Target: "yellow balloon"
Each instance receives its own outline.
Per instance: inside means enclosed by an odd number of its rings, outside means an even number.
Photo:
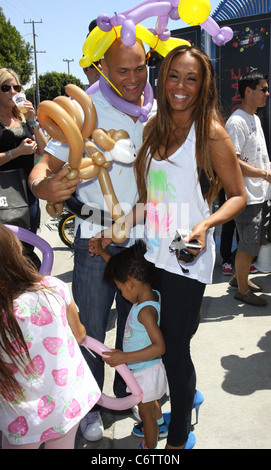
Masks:
[[[209,0],[180,0],[178,7],[178,12],[181,19],[185,22],[190,25],[197,25],[201,24],[206,21],[210,14],[211,9],[211,5]]]
[[[83,56],[79,62],[81,67],[85,67],[89,66],[93,62],[95,62],[101,59],[106,51],[112,44],[116,38],[120,37],[120,33],[121,27],[117,27],[108,32],[103,32],[97,25],[91,32],[88,36],[83,46]]]
[[[140,24],[139,24],[137,25],[136,26],[136,37],[141,40],[147,44],[152,48],[155,47],[155,46],[157,42],[157,36],[156,36],[144,26]]]
[[[180,45],[184,45],[185,44],[190,46],[189,42],[185,40],[171,37],[167,41],[157,40],[157,36],[155,35],[144,26],[139,23],[136,27],[136,35],[138,39],[140,39],[147,44],[161,55],[165,57],[172,49]]]
[[[103,35],[104,34],[102,30],[96,26],[87,37],[83,46],[83,53],[84,55],[88,55],[90,50],[91,52],[93,49],[93,44],[95,47],[98,42],[99,42]]]
[[[88,67],[93,62],[95,62],[102,58],[115,39],[120,37],[121,33],[121,25],[108,32],[101,31],[98,27],[94,28],[85,41],[83,48],[83,56],[79,63],[81,67]],[[147,28],[140,24],[136,24],[136,37],[151,47],[149,48],[155,49],[160,54],[165,57],[173,48],[183,44],[190,45],[188,41],[176,38],[170,38],[166,41],[162,41]],[[206,3],[210,0],[191,0],[194,2],[204,2]],[[206,20],[203,18],[202,22]]]

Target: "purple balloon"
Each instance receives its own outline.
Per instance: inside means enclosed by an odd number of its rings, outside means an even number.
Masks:
[[[212,37],[214,43],[219,46],[223,45],[227,42],[231,40],[233,36],[233,32],[231,28],[227,27],[224,27],[220,28],[218,24],[217,24],[215,20],[209,16],[201,25],[201,27],[207,31]]]
[[[134,45],[136,41],[136,32],[135,25],[133,21],[129,19],[128,19],[124,21],[124,22],[121,29],[121,35],[122,41],[125,46],[130,47]]]
[[[99,80],[97,81],[93,84],[90,86],[85,90],[88,95],[91,95],[97,92],[98,90],[99,92]]]
[[[162,41],[167,41],[171,36],[171,31],[167,29],[161,34],[159,34],[159,39]]]
[[[52,269],[54,257],[53,250],[49,243],[42,238],[30,231],[20,227],[10,225],[6,225],[9,229],[13,231],[15,234],[21,241],[26,242],[38,248],[42,253],[43,257],[39,272],[44,276],[50,274]]]
[[[229,27],[226,26],[221,28],[221,32],[223,33],[225,39],[225,43],[226,42],[230,41],[233,37],[233,30]]]
[[[175,7],[171,9],[169,13],[169,18],[173,20],[179,20],[180,18],[179,14],[178,9],[179,8]]]
[[[126,16],[122,14],[116,14],[111,18],[110,22],[113,27],[119,26],[123,24],[126,19]]]
[[[165,31],[168,23],[168,15],[160,16],[158,17],[155,29],[156,29],[158,35],[162,35]]]
[[[117,95],[112,89],[107,81],[101,75],[99,82],[100,89],[106,99],[115,107],[122,112],[132,116],[138,117],[139,121],[143,122],[147,121],[148,114],[152,108],[154,96],[153,95],[153,91],[151,85],[147,81],[144,91],[144,102],[142,107],[133,104],[126,101]]]
[[[209,16],[201,25],[201,27],[205,29],[210,35],[215,36],[220,33],[220,28],[214,19]]]
[[[97,25],[102,31],[107,32],[111,31],[112,27],[110,21],[110,19],[109,15],[105,14],[101,14],[97,19]]]
[[[150,17],[155,16],[163,16],[168,15],[168,14],[172,7],[171,8],[171,4],[172,3],[164,1],[166,2],[155,2],[139,7],[137,7],[131,12],[127,15],[127,18],[133,20],[133,21],[135,25]]]

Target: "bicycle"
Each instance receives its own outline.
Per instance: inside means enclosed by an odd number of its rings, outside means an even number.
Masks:
[[[74,247],[73,246],[74,238],[75,215],[75,214],[71,212],[68,212],[62,216],[59,222],[58,226],[58,230],[59,236],[61,240],[64,244],[70,248]]]
[[[113,221],[110,214],[100,209],[91,206],[87,207],[87,213],[83,215],[83,207],[87,205],[83,203],[77,199],[75,195],[72,195],[66,202],[65,200],[64,209],[65,213],[61,217],[58,224],[58,230],[59,236],[61,240],[64,244],[70,248],[73,248],[74,238],[75,217],[77,216],[85,220],[88,219],[93,221],[93,222],[97,221],[100,225],[112,225]]]

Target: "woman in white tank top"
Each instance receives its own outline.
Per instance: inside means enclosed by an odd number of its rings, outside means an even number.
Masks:
[[[171,417],[166,448],[182,448],[186,445],[190,431],[193,400],[196,387],[196,375],[190,355],[189,345],[198,318],[205,285],[211,282],[215,256],[215,249],[213,237],[213,228],[233,218],[245,208],[246,196],[241,173],[237,160],[235,151],[222,123],[218,109],[215,76],[211,62],[206,54],[196,47],[180,46],[169,53],[164,60],[160,70],[156,94],[158,107],[157,115],[146,126],[144,143],[139,152],[135,167],[140,197],[140,201],[145,203],[145,229],[148,248],[147,259],[156,265],[158,277],[157,288],[161,294],[161,328],[166,342],[166,352],[163,358],[169,382],[171,405]],[[189,232],[188,240],[196,239],[200,245],[200,251],[191,251],[194,256],[192,263],[186,264],[179,262],[174,252],[170,252],[170,246],[177,229],[185,229]],[[222,183],[228,200],[217,212],[210,214],[209,207]],[[131,216],[126,221],[131,222]]]
[[[157,271],[157,283],[154,287],[161,293],[161,329],[165,340],[166,350],[163,360],[166,369],[170,392],[171,414],[166,449],[189,448],[189,441],[191,425],[191,414],[196,386],[196,374],[190,355],[190,340],[195,331],[206,284],[211,282],[215,255],[215,247],[213,239],[213,228],[232,219],[246,207],[246,195],[241,172],[233,145],[225,130],[219,113],[214,69],[208,56],[197,47],[180,46],[170,52],[163,61],[159,74],[156,94],[158,107],[157,114],[145,127],[143,144],[139,151],[135,166],[139,194],[140,198],[135,210],[125,217],[127,233],[131,227],[145,218],[145,233],[148,250],[146,256],[149,261],[155,264]],[[200,250],[189,250],[193,256],[189,265],[179,261],[176,256],[181,252],[172,249],[171,245],[177,229],[184,229],[189,233],[187,240],[195,239],[200,245]],[[217,212],[210,214],[209,208],[222,183],[227,199]],[[117,233],[118,223],[112,229]],[[111,229],[103,234],[106,238]]]

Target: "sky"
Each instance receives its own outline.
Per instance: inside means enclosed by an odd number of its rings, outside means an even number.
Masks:
[[[75,1],[67,0],[1,0],[0,5],[6,18],[20,33],[23,39],[33,45],[33,30],[32,21],[35,22],[36,45],[37,55],[37,66],[39,75],[53,71],[68,73],[68,64],[70,69],[70,73],[86,84],[85,74],[79,64],[79,60],[82,56],[82,48],[88,32],[88,26],[90,22],[101,14],[106,13],[110,16],[116,12],[121,13],[140,4],[143,0],[130,0],[128,5],[126,0],[79,0]],[[190,26],[180,20],[169,20],[168,28],[172,30]],[[155,27],[157,16],[145,20],[141,23],[148,28]],[[215,11],[221,0],[210,0],[211,6],[211,14]]]

